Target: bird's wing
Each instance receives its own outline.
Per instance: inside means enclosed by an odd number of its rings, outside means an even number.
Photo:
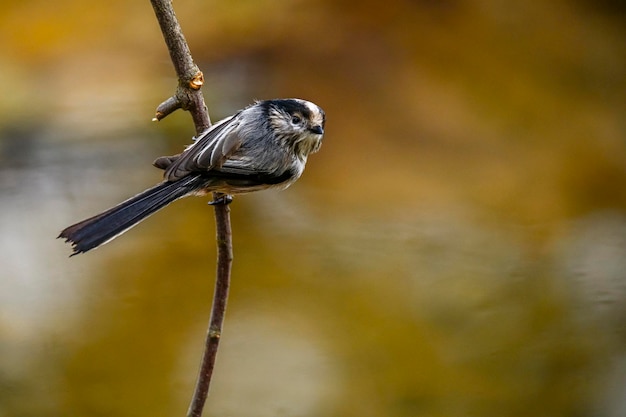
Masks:
[[[192,172],[205,172],[220,168],[224,163],[241,145],[243,141],[239,128],[240,122],[238,113],[215,124],[210,128],[199,136],[193,144],[188,147],[185,151],[172,160],[165,170],[164,177],[169,181],[174,181],[179,179]]]

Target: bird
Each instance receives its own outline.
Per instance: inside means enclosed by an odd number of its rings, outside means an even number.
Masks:
[[[321,147],[325,126],[325,112],[313,102],[295,98],[255,101],[255,102],[213,125],[201,134],[180,154],[160,157],[153,162],[154,167],[164,170],[163,181],[103,212],[65,228],[58,237],[72,244],[73,256],[94,249],[114,239],[154,213],[177,199],[193,195],[201,196],[217,192],[222,196],[211,204],[229,204],[233,195],[274,188],[285,189],[295,182],[303,173],[309,155],[318,151]]]

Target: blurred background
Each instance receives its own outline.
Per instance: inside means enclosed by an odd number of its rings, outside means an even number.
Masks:
[[[231,206],[235,252],[231,296],[206,416],[357,417],[478,416],[624,416],[626,412],[626,9],[619,1],[508,2],[503,0],[373,1],[180,0],[174,5],[195,59],[206,75],[204,93],[214,122],[257,99],[294,96],[311,100],[327,110],[327,131],[321,151],[311,157],[303,178],[289,190],[238,197]],[[26,0],[1,4],[0,23],[0,416],[168,416],[185,414],[194,384],[208,321],[213,288],[215,255],[213,210],[200,198],[177,201],[117,240],[96,251],[69,259],[70,247],[55,238],[63,227],[99,212],[160,181],[161,172],[150,165],[156,157],[181,151],[195,133],[189,115],[180,111],[157,124],[150,121],[158,104],[174,92],[176,79],[149,1]]]

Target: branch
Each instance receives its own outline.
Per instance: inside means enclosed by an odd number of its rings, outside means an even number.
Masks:
[[[216,228],[218,251],[217,276],[210,322],[205,343],[205,350],[201,364],[201,368],[188,412],[186,417],[200,417],[206,400],[219,344],[227,301],[230,282],[230,271],[233,257],[232,248],[232,235],[230,219],[230,210],[228,204],[217,204],[215,208]]]
[[[190,112],[198,135],[211,126],[208,112],[200,89],[204,82],[203,74],[193,61],[189,48],[175,14],[171,2],[167,0],[151,0],[152,5],[163,35],[178,78],[178,86],[175,95],[166,100],[158,106],[154,120],[159,121],[177,109],[181,108]]]
[[[229,200],[226,196],[213,192],[216,224],[217,260],[216,282],[209,327],[199,373],[187,417],[200,417],[207,397],[221,335],[229,289],[233,255],[232,246],[232,234],[230,218]],[[179,80],[176,93],[158,106],[154,120],[158,121],[179,108],[190,112],[198,135],[211,126],[209,115],[200,89],[204,82],[203,74],[194,63],[188,46],[176,17],[170,0],[151,0],[158,21]]]

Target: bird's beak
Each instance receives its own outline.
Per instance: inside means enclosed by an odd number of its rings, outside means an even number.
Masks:
[[[317,125],[310,127],[310,131],[316,134],[322,135],[324,132],[323,127],[319,125]]]

